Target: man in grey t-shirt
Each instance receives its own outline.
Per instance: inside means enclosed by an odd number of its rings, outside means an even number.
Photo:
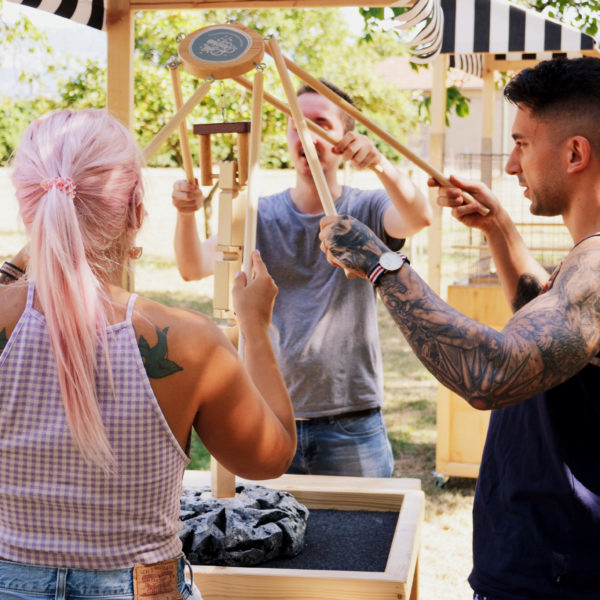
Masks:
[[[319,248],[319,223],[323,210],[311,172],[294,124],[290,118],[287,129],[288,148],[296,170],[296,182],[293,188],[259,200],[257,238],[257,247],[279,289],[273,313],[273,336],[280,366],[293,403],[297,421],[298,448],[289,472],[295,473],[384,477],[393,474],[393,458],[381,411],[383,399],[383,375],[377,323],[376,295],[368,280],[346,280],[343,273],[328,264]],[[355,122],[335,104],[307,86],[297,93],[302,112],[340,141],[334,146],[313,135],[316,151],[337,210],[341,214],[351,214],[369,226],[393,249],[399,250],[406,238],[430,223],[431,209],[425,196],[379,152],[368,138],[353,131]],[[202,205],[203,197],[197,186],[180,181],[174,185],[173,202],[178,210],[175,243],[176,261],[185,280],[199,279],[214,273],[216,237],[200,242],[194,213]],[[384,190],[363,191],[339,185],[337,177],[341,159],[351,161],[356,168],[375,168]],[[329,83],[323,82],[345,100],[350,101],[346,94]]]

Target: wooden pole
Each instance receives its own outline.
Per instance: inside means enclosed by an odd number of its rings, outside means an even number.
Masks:
[[[248,178],[246,208],[244,252],[243,259],[243,270],[246,275],[250,276],[251,255],[256,247],[256,237],[259,189],[258,182],[259,178],[260,148],[262,120],[263,87],[264,77],[262,71],[257,69],[254,78],[250,140],[248,167]]]
[[[183,166],[188,183],[194,184],[195,180],[193,169],[193,165],[187,130],[184,118],[179,125],[180,142],[182,155]],[[178,112],[182,107],[183,103],[179,71],[179,64],[174,61],[169,64],[172,82],[175,108]]]
[[[431,101],[430,161],[442,170],[444,159],[445,125],[446,89],[446,58],[445,54],[440,54],[433,63],[433,83]],[[436,202],[437,193],[434,189],[430,189],[429,195],[433,211],[433,221],[428,230],[428,284],[437,294],[441,294],[442,237],[443,233],[442,222],[442,209]]]
[[[292,114],[289,106],[267,92],[263,92],[264,99],[284,114],[290,118],[292,118]],[[306,122],[308,127],[333,146],[339,142],[326,131],[313,121],[305,117]],[[231,78],[248,90],[253,91],[253,83],[242,75]]]
[[[417,155],[397,140],[390,134],[364,115],[357,109],[334,92],[321,82],[287,58],[283,57],[284,65],[291,71],[316,91],[330,100],[355,119],[412,162],[418,166],[437,181],[442,187],[455,187],[443,173]],[[463,191],[463,196],[466,202],[476,202],[469,194]],[[266,51],[274,57],[272,44],[266,43]],[[481,206],[480,213],[486,215],[489,211]]]
[[[151,157],[166,140],[173,131],[187,116],[208,92],[213,81],[212,79],[207,79],[194,93],[166,124],[144,149],[142,153],[145,162]]]
[[[286,63],[275,38],[271,38],[266,44],[267,51],[274,58],[289,105],[295,125],[299,135],[325,214],[329,216],[337,214],[334,203],[313,143],[309,133],[307,124],[298,102],[289,74],[286,67]]]

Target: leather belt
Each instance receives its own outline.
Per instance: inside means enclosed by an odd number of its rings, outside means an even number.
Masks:
[[[328,415],[319,417],[296,417],[295,421],[317,421],[333,419],[338,418],[359,418],[369,416],[381,410],[379,406],[372,408],[336,414],[332,415]]]

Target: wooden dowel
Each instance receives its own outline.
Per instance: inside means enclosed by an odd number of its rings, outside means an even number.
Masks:
[[[201,184],[204,186],[212,185],[213,178],[212,169],[213,171],[211,152],[211,138],[210,134],[202,134],[199,137],[200,151]]]
[[[275,38],[271,38],[266,44],[266,48],[275,61],[285,93],[287,97],[292,116],[306,156],[325,214],[329,216],[337,214],[336,209],[312,140],[309,133],[307,124],[298,102],[292,82],[286,67],[286,63]]]
[[[335,145],[340,141],[331,136],[329,133],[309,118],[305,117],[306,124],[312,131],[321,137],[330,144]],[[292,117],[289,106],[267,92],[264,92],[264,99],[291,119]],[[243,76],[236,76],[233,79],[248,90],[252,91],[252,82]],[[380,172],[383,170],[379,164],[368,168],[376,172]]]
[[[446,176],[398,141],[390,134],[364,115],[357,109],[289,59],[283,56],[284,65],[291,71],[316,91],[327,98],[347,113],[412,162],[418,166],[444,187],[455,187]],[[274,44],[266,43],[266,51],[275,59],[273,52]],[[466,202],[476,202],[471,195],[463,191],[463,196]],[[480,213],[484,215],[490,211],[486,208],[480,207]]]
[[[238,164],[238,181],[240,186],[242,187],[246,185],[248,181],[249,147],[249,133],[241,133],[237,135]]]
[[[213,79],[207,79],[194,93],[166,124],[144,149],[142,154],[145,161],[155,154],[158,149],[181,122],[186,117],[208,92],[212,83]]]
[[[185,119],[183,119],[179,125],[180,143],[182,156],[183,166],[186,176],[187,182],[193,184],[195,181],[192,159]],[[183,104],[179,70],[177,62],[169,65],[171,75],[175,105],[176,111],[180,110]]]
[[[248,179],[246,206],[245,233],[243,261],[243,270],[248,277],[250,273],[251,255],[256,247],[256,237],[258,206],[259,188],[260,144],[261,137],[262,121],[263,86],[264,78],[262,71],[257,70],[254,79],[252,106],[251,128],[249,144]]]
[[[231,498],[235,497],[236,480],[235,475],[218,462],[215,458],[211,456],[210,464],[211,468],[211,493],[214,498]]]
[[[313,121],[305,117],[306,122],[309,128],[329,143],[333,145],[337,144],[339,141],[334,138],[325,130]],[[264,99],[288,117],[293,118],[289,106],[267,92],[263,92]],[[251,91],[253,90],[253,86],[252,82],[243,76],[236,76],[233,79],[247,89]]]

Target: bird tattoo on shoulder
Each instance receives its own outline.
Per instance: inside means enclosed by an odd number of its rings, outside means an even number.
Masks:
[[[151,347],[146,339],[140,335],[138,345],[148,377],[153,378],[162,378],[183,370],[181,366],[167,358],[168,351],[167,346],[167,334],[169,327],[162,329],[155,326],[155,330],[158,338],[156,345]]]

